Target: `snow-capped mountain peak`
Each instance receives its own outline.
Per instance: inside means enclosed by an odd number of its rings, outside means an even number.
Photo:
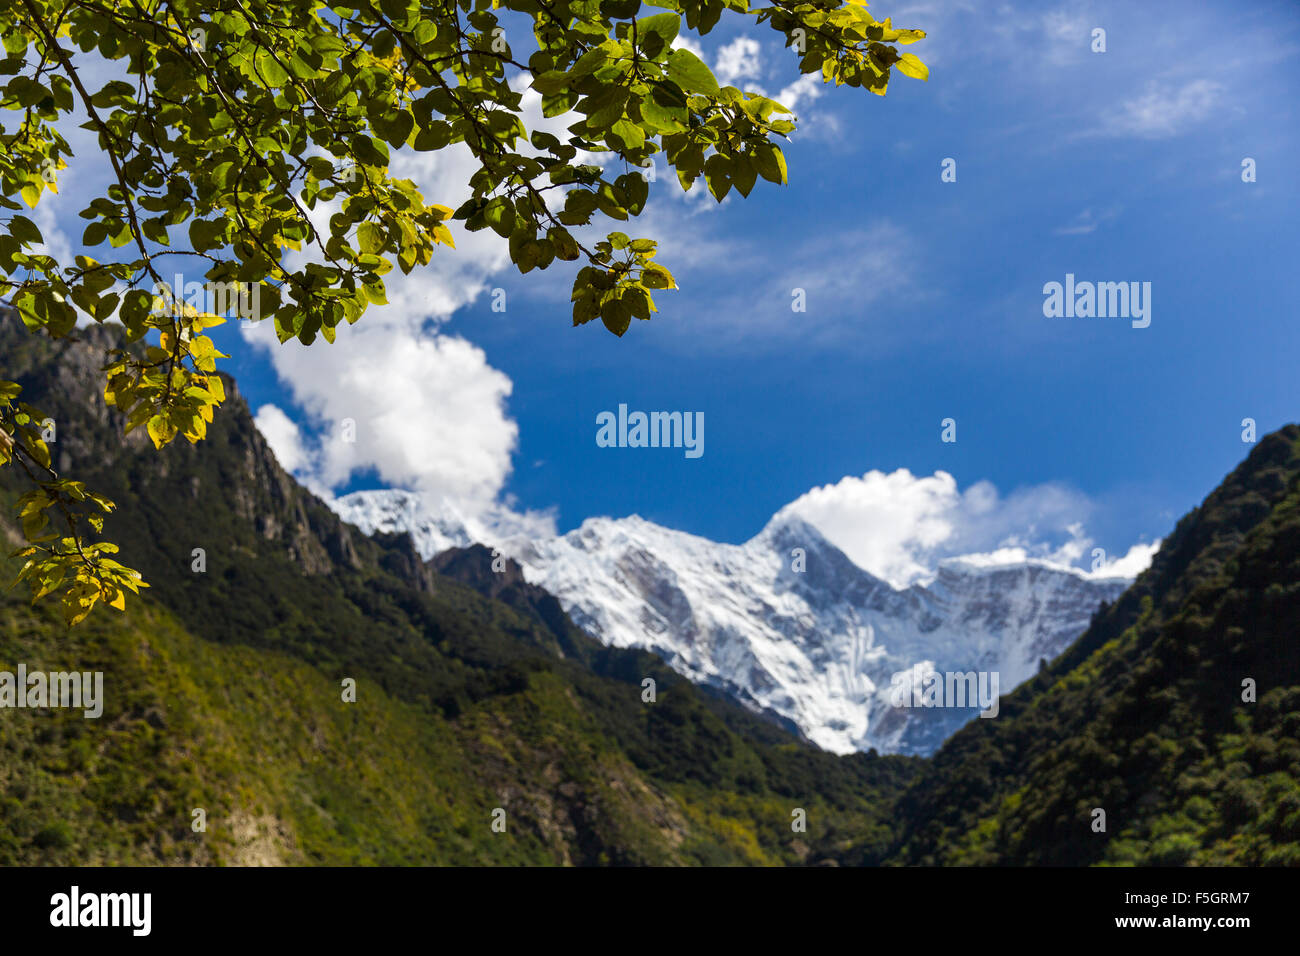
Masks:
[[[330,504],[341,517],[363,529],[367,534],[409,532],[417,550],[426,560],[437,554],[455,547],[467,547],[477,541],[469,529],[469,524],[448,501],[437,508],[430,508],[425,498],[418,493],[395,488],[376,491],[359,491],[337,498]]]
[[[806,520],[781,512],[751,540],[735,546],[670,529],[638,517],[589,519],[568,534],[537,540],[494,540],[450,509],[431,511],[417,494],[394,491],[365,491],[343,496],[334,504],[341,516],[367,531],[409,531],[424,557],[476,540],[500,549],[521,563],[526,579],[553,592],[577,624],[608,645],[651,649],[688,678],[723,689],[753,709],[776,716],[825,749],[839,753],[874,748],[882,752],[927,753],[978,711],[976,707],[924,709],[894,707],[889,695],[894,676],[921,665],[921,671],[997,673],[1001,694],[1036,672],[1040,660],[1053,658],[1084,630],[1101,602],[1115,599],[1129,583],[1125,578],[1100,579],[1041,561],[950,559],[939,562],[925,581],[900,589],[860,568]]]

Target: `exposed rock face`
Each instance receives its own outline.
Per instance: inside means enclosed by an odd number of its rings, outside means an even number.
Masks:
[[[284,471],[254,423],[247,404],[232,378],[222,375],[227,397],[205,439],[203,452],[181,439],[155,452],[143,427],[124,434],[124,417],[104,402],[102,369],[107,349],[123,347],[123,329],[116,325],[90,326],[58,342],[32,335],[10,314],[0,314],[0,349],[6,356],[6,373],[24,387],[23,399],[32,399],[56,424],[53,460],[56,470],[74,475],[126,507],[150,510],[154,495],[176,495],[176,478],[184,476],[184,493],[199,509],[229,509],[232,542],[173,542],[186,564],[191,547],[226,547],[256,551],[266,547],[289,556],[305,573],[322,576],[340,567],[358,569],[370,562],[391,565],[404,579],[427,591],[432,587],[433,574],[414,551],[409,538],[384,541],[379,547],[341,519]],[[250,527],[256,534],[254,541],[240,538]],[[112,518],[105,531],[112,539]]]

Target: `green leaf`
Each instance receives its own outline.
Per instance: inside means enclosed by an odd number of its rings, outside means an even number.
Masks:
[[[568,71],[569,76],[573,79],[584,77],[593,73],[607,62],[610,58],[609,50],[601,44],[589,50],[578,59]]]
[[[709,191],[718,202],[722,201],[730,190],[732,183],[732,164],[728,158],[718,153],[714,153],[705,161],[704,172]]]
[[[263,49],[258,52],[256,59],[257,72],[260,76],[270,87],[277,88],[284,86],[288,81],[288,73],[270,52]]]
[[[125,245],[132,240],[132,234],[130,226],[128,222],[122,222],[119,231],[115,234],[110,236],[110,247],[117,248]]]
[[[688,119],[688,114],[684,102],[679,105],[667,101],[668,97],[658,95],[656,91],[640,101],[639,108],[643,122],[653,131],[664,133],[679,132],[685,130]]]
[[[621,119],[614,123],[607,138],[618,148],[624,150],[641,148],[645,141],[644,132],[639,126],[625,119]]]
[[[624,294],[623,299],[634,316],[641,320],[650,320],[652,312],[657,311],[649,294],[643,287],[632,287]]]
[[[915,54],[906,53],[901,55],[896,65],[900,72],[910,77],[928,81],[928,68]]]
[[[675,49],[667,59],[667,76],[688,92],[717,96],[720,92],[719,85],[709,68],[697,57],[687,49]]]
[[[652,58],[658,57],[663,50],[669,48],[679,32],[681,23],[679,14],[666,12],[636,20],[637,39],[644,52]]]
[[[514,230],[516,225],[516,217],[514,208],[505,198],[499,197],[492,200],[483,211],[483,218],[492,229],[503,238],[508,238]]]
[[[401,147],[407,140],[414,128],[415,122],[414,118],[410,112],[403,110],[397,110],[372,120],[372,125],[376,132],[380,134],[386,142],[395,147]]]
[[[777,184],[786,184],[788,172],[784,156],[778,147],[770,143],[757,145],[752,156],[755,168],[764,179]]]
[[[602,322],[609,331],[620,337],[626,332],[629,326],[632,313],[626,304],[621,299],[610,299],[603,304],[601,317]]]
[[[600,306],[597,294],[589,289],[580,293],[576,293],[577,286],[575,282],[575,292],[573,308],[573,325],[577,326],[591,321],[598,315]]]
[[[604,0],[601,4],[601,11],[603,15],[613,20],[625,20],[631,18],[639,9],[641,0]]]
[[[752,157],[742,154],[737,154],[732,159],[730,174],[733,184],[739,193],[744,197],[748,196],[756,180],[756,167]]]
[[[558,93],[568,88],[571,81],[569,74],[559,71],[548,71],[534,77],[531,86],[541,94],[553,94]]]
[[[670,289],[676,287],[674,279],[667,269],[655,263],[648,263],[643,267],[641,281],[642,285],[649,289]]]
[[[576,241],[568,231],[558,227],[548,230],[548,237],[554,245],[556,258],[566,261],[572,261],[580,258],[580,251]]]
[[[104,296],[97,301],[93,314],[96,320],[102,322],[112,315],[119,303],[119,296],[113,292]]]
[[[581,95],[571,90],[566,90],[553,94],[544,94],[542,100],[543,116],[548,118],[560,115],[569,111],[576,105]]]
[[[38,228],[32,221],[21,215],[14,215],[11,220],[9,226],[11,234],[25,244],[39,244],[43,242],[43,238]]]
[[[366,254],[376,254],[382,251],[386,243],[385,233],[381,226],[372,222],[362,222],[358,228],[357,235],[360,250]]]
[[[147,431],[156,448],[161,448],[175,437],[177,430],[164,415],[153,415],[147,423]]]

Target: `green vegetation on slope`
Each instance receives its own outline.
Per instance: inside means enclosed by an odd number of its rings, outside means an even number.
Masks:
[[[340,682],[290,653],[194,638],[168,611],[156,607],[96,619],[69,632],[53,612],[8,596],[1,607],[0,660],[5,668],[103,670],[106,702],[103,717],[88,721],[79,710],[5,710],[0,717],[0,864],[161,863],[792,863],[829,856],[849,842],[886,840],[873,778],[893,779],[874,765],[907,768],[911,763],[864,757],[843,761],[789,740],[779,746],[748,743],[725,726],[691,686],[665,673],[656,704],[641,703],[639,686],[581,673],[580,665],[538,660],[512,686],[483,693],[450,718],[436,708],[398,699],[361,674],[356,703],[342,703]],[[790,810],[807,809],[811,833],[801,841],[789,828]],[[491,813],[497,806],[507,810],[507,834],[491,832]],[[207,833],[190,830],[191,811],[200,806],[208,815]]]
[[[419,562],[406,536],[361,536],[282,472],[237,396],[202,445],[153,452],[105,412],[93,388],[93,349],[32,339],[0,322],[0,340],[30,397],[57,417],[56,463],[78,462],[90,484],[123,504],[111,532],[154,587],[125,616],[104,611],[70,633],[49,606],[30,607],[13,591],[0,598],[0,668],[104,670],[107,702],[99,721],[66,711],[0,710],[0,863],[663,864],[1300,864],[1300,427],[1270,435],[1165,541],[1151,568],[1055,663],[1003,700],[997,720],[974,720],[929,760],[829,755],[678,676],[652,655],[603,647],[573,625],[553,597],[523,581],[516,566],[498,575],[481,547]],[[343,703],[340,683],[350,676],[359,684],[357,703]],[[807,810],[807,833],[791,832],[791,810]],[[207,810],[207,832],[190,830],[193,808]],[[495,807],[506,809],[506,834],[490,828]],[[643,678],[656,680],[658,700],[642,702]],[[1256,681],[1258,702],[1242,701],[1244,679]],[[1106,810],[1107,832],[1092,831],[1095,808]],[[0,506],[13,503],[0,475]]]
[[[1,863],[769,863],[831,861],[851,845],[886,846],[888,798],[920,763],[865,755],[840,760],[683,681],[654,656],[603,647],[571,625],[551,596],[527,587],[512,567],[510,587],[491,597],[419,563],[407,538],[369,539],[350,528],[281,471],[237,397],[198,447],[172,446],[159,453],[123,440],[82,382],[90,348],[22,338],[6,343],[25,389],[59,421],[57,454],[80,462],[90,484],[119,502],[111,531],[153,587],[126,615],[104,612],[71,632],[43,605],[31,609],[12,591],[0,606],[0,668],[104,670],[107,704],[99,721],[64,711],[0,710]],[[341,681],[351,676],[360,686],[356,704],[341,701]],[[484,553],[466,551],[458,573],[470,577]],[[807,810],[808,833],[791,832],[791,810]],[[195,807],[208,811],[207,833],[189,829]],[[490,829],[495,807],[506,809],[506,834]],[[657,681],[657,701],[642,702],[643,678]],[[194,548],[203,548],[206,570],[194,571]]]
[[[892,862],[934,864],[1300,865],[1300,469],[1300,427],[1292,425],[1265,438],[1199,509],[1186,516],[1162,546],[1151,568],[1052,666],[1004,700],[999,720],[974,721],[946,743],[899,803],[901,840],[884,858]],[[1093,809],[1106,811],[1106,832],[1093,832]],[[1243,701],[1243,680],[1255,681],[1257,702]]]

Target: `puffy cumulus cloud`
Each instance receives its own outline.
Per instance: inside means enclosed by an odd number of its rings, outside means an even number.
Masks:
[[[797,111],[801,103],[815,99],[822,95],[825,83],[819,73],[803,75],[782,89],[775,97],[776,101],[793,111]],[[818,122],[823,122],[825,118],[819,118]]]
[[[388,306],[372,306],[356,326],[341,325],[334,344],[319,341],[308,348],[294,341],[278,344],[269,321],[244,327],[245,340],[265,353],[302,416],[305,436],[291,437],[283,411],[260,410],[258,423],[284,465],[318,491],[344,486],[354,474],[372,470],[385,483],[464,500],[469,509],[490,505],[508,477],[518,429],[504,407],[512,386],[507,376],[490,366],[483,351],[462,338],[440,334],[438,324],[488,289],[488,278],[509,260],[503,242],[477,234],[457,234],[457,249],[437,247],[430,265],[404,276],[396,269],[385,276]],[[416,181],[429,199],[453,206],[462,201],[471,161],[454,149],[435,156],[396,159],[393,173]],[[355,441],[342,441],[342,421],[355,421]]]
[[[762,68],[759,43],[750,37],[740,36],[730,43],[725,45],[718,50],[714,72],[721,85],[735,85],[740,79],[755,79],[761,76]]]
[[[463,516],[466,526],[482,527],[483,535],[531,533],[554,522],[544,514],[518,513],[500,495],[510,471],[519,432],[505,405],[513,387],[509,377],[490,365],[483,350],[462,338],[440,332],[441,323],[489,290],[493,276],[509,266],[508,244],[488,229],[473,234],[452,222],[455,248],[436,246],[430,263],[405,275],[394,269],[384,277],[387,305],[371,307],[356,326],[340,325],[334,344],[320,341],[307,348],[294,341],[278,344],[269,321],[243,327],[245,341],[263,349],[296,407],[297,423],[274,404],[260,408],[256,421],[283,465],[325,498],[361,473],[372,473],[387,485],[415,490]],[[426,200],[455,208],[470,196],[468,181],[478,166],[468,149],[459,143],[431,154],[395,149],[390,164],[391,176],[413,180]],[[538,93],[523,90],[521,108],[529,129],[563,130],[564,118],[543,118]],[[310,213],[316,227],[328,235],[328,219],[339,207],[322,203]],[[289,258],[291,268],[300,268],[313,251],[309,248]],[[354,440],[344,441],[345,421]]]
[[[305,447],[299,426],[275,404],[268,404],[260,407],[254,417],[255,424],[268,443],[282,468],[291,473],[300,471],[310,464],[310,456]]]
[[[1086,573],[1075,565],[1088,554],[1092,542],[1082,524],[1094,507],[1086,496],[1054,483],[1019,489],[1004,498],[990,482],[980,481],[961,491],[952,475],[941,471],[929,476],[916,476],[904,468],[888,474],[875,470],[811,490],[782,509],[773,521],[794,517],[807,522],[863,569],[899,588],[928,579],[941,561],[954,559],[981,566],[1037,561]],[[1133,576],[1148,564],[1158,544],[1136,546],[1123,558],[1087,573],[1098,577]]]
[[[435,498],[445,497],[472,512],[491,506],[509,476],[518,430],[505,407],[513,385],[506,375],[490,366],[483,351],[460,337],[422,333],[419,328],[379,323],[368,325],[340,327],[336,342],[305,347],[293,341],[277,346],[265,323],[244,333],[256,342],[270,338],[270,353],[274,366],[316,433],[310,442],[290,440],[283,422],[271,411],[258,420],[278,456],[283,448],[301,476],[329,489],[343,486],[357,473],[372,470],[385,484],[418,490]]]
[[[1115,577],[1134,578],[1149,567],[1153,558],[1161,544],[1161,539],[1151,543],[1139,543],[1132,545],[1125,555],[1112,561],[1103,562],[1097,569],[1089,572],[1089,576],[1098,578]]]
[[[919,560],[953,535],[952,511],[961,501],[954,478],[942,471],[928,478],[917,478],[905,469],[888,474],[873,470],[860,477],[847,476],[835,484],[814,488],[779,511],[776,520],[789,516],[800,518],[818,530],[863,569],[900,587],[928,574],[929,565]]]
[[[741,36],[718,49],[713,61],[713,71],[720,84],[741,86],[746,90],[769,96],[766,86],[757,82],[771,72],[761,55],[761,46],[757,40],[746,36]],[[772,98],[792,111],[797,111],[801,105],[821,96],[825,84],[820,72],[801,75],[781,88]],[[827,117],[819,117],[818,122],[825,122]]]
[[[682,33],[673,39],[671,46],[674,49],[686,49],[703,61],[707,62],[707,56],[700,42],[695,38],[687,34]]]

